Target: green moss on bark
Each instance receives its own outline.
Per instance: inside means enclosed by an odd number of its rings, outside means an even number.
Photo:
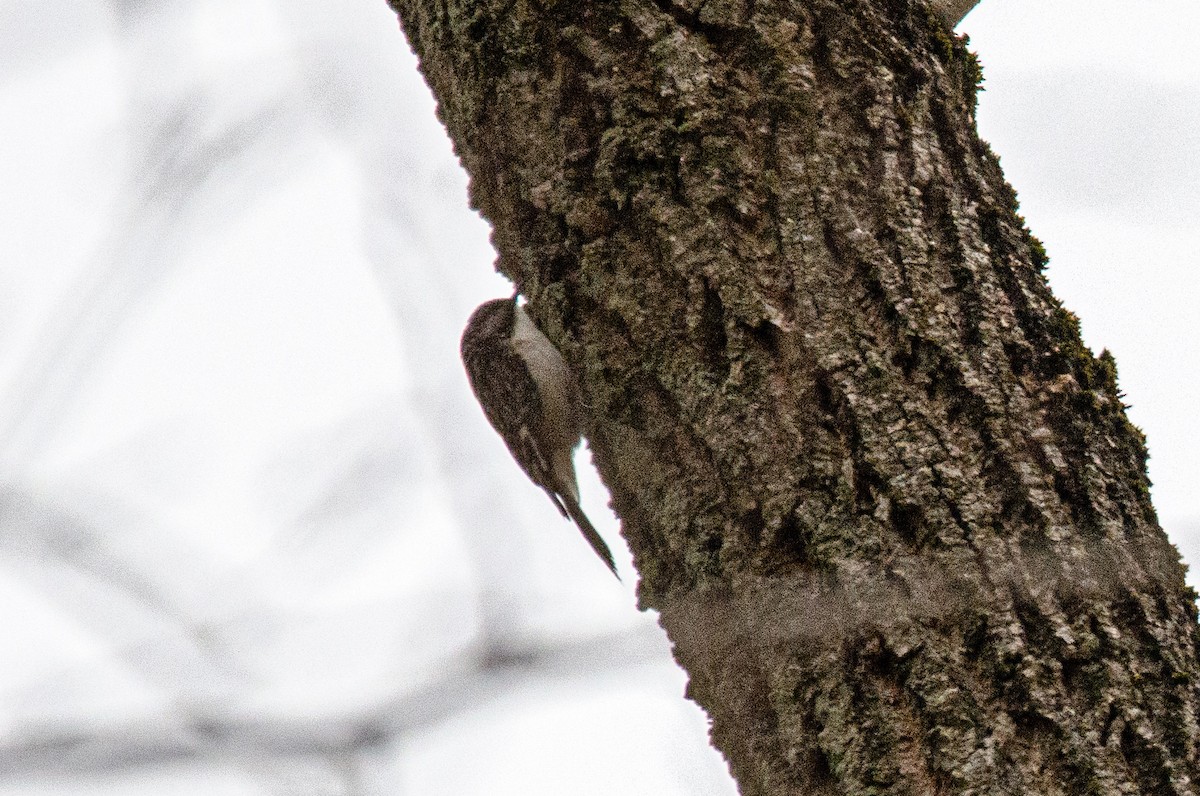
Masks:
[[[967,46],[915,2],[632,0],[588,4],[394,0],[471,180],[471,199],[493,224],[500,268],[521,287],[539,324],[561,347],[581,380],[589,409],[588,437],[640,572],[640,604],[657,610],[744,794],[1191,793],[1198,744],[1195,610],[1176,553],[1158,527],[1148,495],[1144,440],[1125,416],[1111,355],[1094,356],[1082,343],[1077,319],[1052,296],[1044,278],[1046,252],[1026,227],[994,154],[974,133],[974,102],[983,73]]]

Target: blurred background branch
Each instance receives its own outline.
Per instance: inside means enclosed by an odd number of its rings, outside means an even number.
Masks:
[[[0,11],[0,419],[0,794],[640,793],[705,794],[734,792],[652,618],[634,611],[631,583],[620,589],[513,463],[471,399],[455,350],[464,319],[475,304],[511,289],[493,273],[487,227],[466,207],[466,184],[386,3],[81,1],[67,5],[8,0]],[[963,21],[988,70],[980,121],[1023,199],[1025,215],[1051,251],[1054,289],[1081,316],[1089,345],[1117,352],[1134,420],[1149,433],[1156,504],[1173,541],[1193,553],[1200,517],[1194,494],[1198,437],[1189,397],[1199,392],[1191,327],[1200,165],[1189,137],[1200,121],[1200,68],[1188,54],[1197,19],[1194,5],[1177,0],[1134,12],[1117,3],[981,5]],[[620,545],[602,488],[581,460],[585,507],[612,545]]]

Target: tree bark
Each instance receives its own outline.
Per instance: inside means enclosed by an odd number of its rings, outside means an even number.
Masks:
[[[1185,794],[1197,778],[1198,637],[1193,593],[1150,504],[1143,437],[1126,419],[1112,358],[1084,348],[1076,319],[1052,296],[1042,273],[1046,253],[1026,229],[996,158],[975,133],[976,61],[935,12],[918,0],[540,0],[392,0],[471,180],[471,200],[493,225],[500,270],[515,281],[578,375],[588,404],[587,435],[639,569],[641,606],[657,610],[743,794]]]

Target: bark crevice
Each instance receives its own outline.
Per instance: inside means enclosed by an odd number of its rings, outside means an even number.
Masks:
[[[1075,319],[1048,291],[1045,251],[1025,226],[995,157],[974,131],[978,62],[927,5],[914,1],[625,0],[580,4],[515,0],[393,0],[471,180],[472,201],[493,224],[500,269],[520,285],[540,326],[560,345],[585,389],[590,443],[640,570],[640,604],[657,610],[744,794],[1193,794],[1200,735],[1196,610],[1176,553],[1158,527],[1149,498],[1144,441],[1125,416],[1111,357],[1086,350]]]

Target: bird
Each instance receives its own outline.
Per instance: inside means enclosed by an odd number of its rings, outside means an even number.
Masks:
[[[581,440],[581,402],[577,385],[562,354],[536,325],[515,294],[510,298],[499,298],[484,302],[472,312],[461,339],[460,350],[469,383],[490,424],[503,440],[514,459],[534,484],[542,488],[564,517],[571,519],[609,570],[620,580],[610,549],[581,508],[572,453]]]

